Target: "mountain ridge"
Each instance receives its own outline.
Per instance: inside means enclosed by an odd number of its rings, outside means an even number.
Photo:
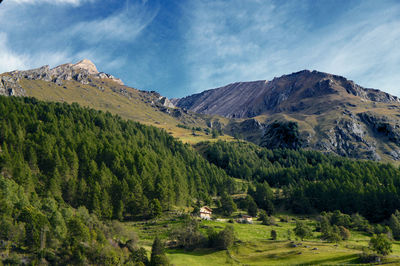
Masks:
[[[301,71],[275,78],[270,81],[264,80],[231,83],[225,86],[208,90],[181,98],[171,100],[175,105],[196,112],[208,114],[216,114],[231,118],[248,118],[263,114],[265,112],[282,111],[283,106],[279,106],[284,102],[288,100],[290,96],[297,96],[296,100],[325,95],[340,93],[337,87],[341,87],[350,95],[357,96],[365,100],[388,103],[400,103],[400,98],[375,89],[364,88],[341,76],[331,74],[317,71],[302,70]],[[311,87],[306,84],[296,84],[299,82],[307,83],[311,79],[318,79]],[[299,89],[303,89],[302,94],[298,95]],[[262,101],[259,100],[262,96]]]
[[[194,143],[206,140],[215,140],[212,136],[224,134],[216,138],[231,140],[233,136],[261,145],[265,143],[273,143],[279,140],[262,141],[268,130],[268,136],[279,136],[273,132],[269,132],[273,123],[293,122],[297,124],[298,134],[302,144],[301,148],[315,150],[360,159],[391,161],[400,161],[400,100],[395,96],[373,89],[366,89],[343,77],[322,72],[305,70],[282,76],[269,81],[238,82],[181,99],[168,99],[153,91],[141,91],[127,86],[111,75],[98,71],[95,65],[89,60],[84,60],[74,64],[65,64],[51,69],[47,66],[31,70],[6,72],[0,75],[0,94],[11,96],[30,96],[41,100],[72,103],[76,102],[84,106],[110,112],[135,121],[165,129],[169,133],[185,142]]]
[[[219,115],[236,120],[225,129],[228,134],[240,134],[246,139],[259,145],[268,126],[275,121],[287,121],[296,122],[299,126],[299,133],[302,137],[304,144],[303,148],[335,153],[342,156],[376,160],[400,160],[400,98],[375,89],[363,88],[345,77],[317,71],[302,70],[294,73],[275,78],[270,81],[263,80],[247,82],[238,82],[171,101],[177,106],[195,112],[212,115]]]
[[[211,139],[211,130],[213,126],[219,128],[228,121],[224,118],[198,114],[177,108],[165,97],[154,91],[143,91],[127,86],[119,79],[109,74],[98,71],[96,66],[88,58],[73,64],[69,63],[60,65],[50,69],[48,65],[29,70],[16,70],[0,74],[0,95],[11,96],[21,96],[34,97],[40,100],[56,102],[76,103],[99,110],[108,111],[121,117],[157,127],[162,128],[172,135],[186,142],[192,143]],[[220,136],[226,140],[230,136]]]

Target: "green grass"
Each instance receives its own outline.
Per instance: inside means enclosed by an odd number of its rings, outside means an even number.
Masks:
[[[193,266],[198,265],[236,265],[240,264],[233,259],[229,256],[229,252],[225,251],[217,251],[210,249],[201,249],[188,252],[181,250],[172,249],[168,251],[167,256],[172,264],[177,266],[180,265],[189,265]]]
[[[173,265],[189,265],[193,266],[198,265],[331,265],[346,264],[344,265],[358,264],[358,256],[362,251],[363,247],[367,247],[370,237],[364,232],[351,231],[351,238],[347,241],[343,241],[337,244],[333,243],[329,243],[321,240],[319,232],[313,232],[313,236],[303,241],[296,239],[293,233],[291,235],[291,240],[288,240],[287,231],[292,230],[295,226],[294,217],[290,216],[289,222],[280,222],[276,216],[277,225],[273,226],[269,226],[261,225],[259,221],[255,221],[254,224],[246,224],[230,223],[225,220],[221,221],[201,221],[200,225],[200,229],[204,234],[209,226],[221,231],[227,225],[233,225],[237,240],[234,246],[227,251],[221,251],[205,248],[201,248],[191,251],[187,251],[179,249],[167,249],[167,256]],[[170,215],[156,221],[144,222],[137,222],[125,223],[126,226],[132,228],[138,233],[140,240],[140,245],[144,246],[150,252],[153,239],[157,235],[167,240],[169,232],[175,228],[182,226],[183,220],[170,214]],[[396,240],[393,244],[393,253],[384,260],[385,265],[400,265],[400,242]],[[278,236],[277,240],[271,240],[270,236],[271,230],[277,231]],[[315,228],[315,220],[304,219],[305,222]],[[293,243],[298,246],[292,247]]]

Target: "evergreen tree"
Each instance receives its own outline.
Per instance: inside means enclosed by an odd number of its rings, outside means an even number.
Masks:
[[[151,203],[150,204],[150,214],[151,218],[155,218],[160,216],[162,213],[162,208],[160,203],[158,199],[153,199]]]
[[[247,210],[249,215],[254,217],[257,216],[258,210],[257,204],[255,202],[253,198],[249,195],[248,195],[246,199],[247,203]]]
[[[276,240],[277,238],[277,232],[275,230],[271,230],[271,238],[272,240]]]
[[[399,238],[400,240],[400,222],[398,218],[399,217],[394,214],[392,214],[389,221],[389,226],[392,231],[394,239],[398,240]]]
[[[230,195],[225,192],[223,192],[221,196],[221,207],[223,212],[226,216],[230,216],[231,214],[237,210],[237,207]]]
[[[169,265],[169,263],[168,259],[165,254],[164,247],[164,245],[158,237],[157,235],[153,242],[152,247],[150,263],[151,266],[158,266],[165,265]]]

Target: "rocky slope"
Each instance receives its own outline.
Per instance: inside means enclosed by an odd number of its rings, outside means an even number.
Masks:
[[[345,98],[355,96],[362,100],[384,103],[400,103],[400,99],[396,97],[378,90],[366,89],[343,77],[315,71],[304,70],[299,72],[273,79],[271,82],[265,80],[249,82],[241,82],[230,84],[226,86],[206,91],[183,98],[179,99],[173,99],[173,103],[178,106],[195,112],[209,114],[218,114],[226,117],[235,118],[245,118],[254,117],[262,114],[269,113],[284,112],[325,111],[323,104],[316,107],[314,106],[322,103],[314,100],[330,97],[339,103],[339,98]]]
[[[228,134],[239,134],[244,138],[259,144],[268,125],[276,120],[297,122],[303,139],[304,147],[349,157],[379,160],[400,160],[400,98],[374,89],[366,89],[343,77],[321,72],[304,70],[299,72],[277,78],[270,81],[238,82],[219,88],[209,90],[180,99],[171,100],[176,106],[200,113],[207,114],[216,114],[230,118],[237,118],[224,129]]]

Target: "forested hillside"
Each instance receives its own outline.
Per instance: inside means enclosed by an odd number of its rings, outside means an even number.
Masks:
[[[9,240],[15,248],[27,248],[36,254],[43,249],[43,232],[47,231],[47,240],[55,253],[70,251],[71,256],[58,254],[66,261],[80,262],[89,249],[81,246],[81,241],[104,243],[104,235],[106,231],[98,220],[144,218],[153,217],[175,205],[185,206],[191,203],[192,198],[202,198],[232,187],[233,181],[224,171],[208,163],[189,146],[177,141],[164,131],[130,121],[126,121],[117,116],[87,108],[82,108],[76,104],[45,103],[32,98],[1,97],[0,102],[0,216],[1,239]],[[99,258],[93,255],[93,263]],[[74,214],[77,207],[81,210]]]
[[[299,150],[284,150],[280,149],[270,150],[248,143],[240,142],[233,143],[220,142],[199,144],[198,148],[210,162],[224,169],[230,176],[260,183],[267,182],[272,187],[280,188],[281,193],[279,199],[284,201],[286,207],[297,213],[307,213],[340,210],[346,213],[359,213],[374,222],[381,221],[389,217],[400,205],[400,170],[392,165],[368,161],[354,160],[332,155],[325,155],[319,152]]]

